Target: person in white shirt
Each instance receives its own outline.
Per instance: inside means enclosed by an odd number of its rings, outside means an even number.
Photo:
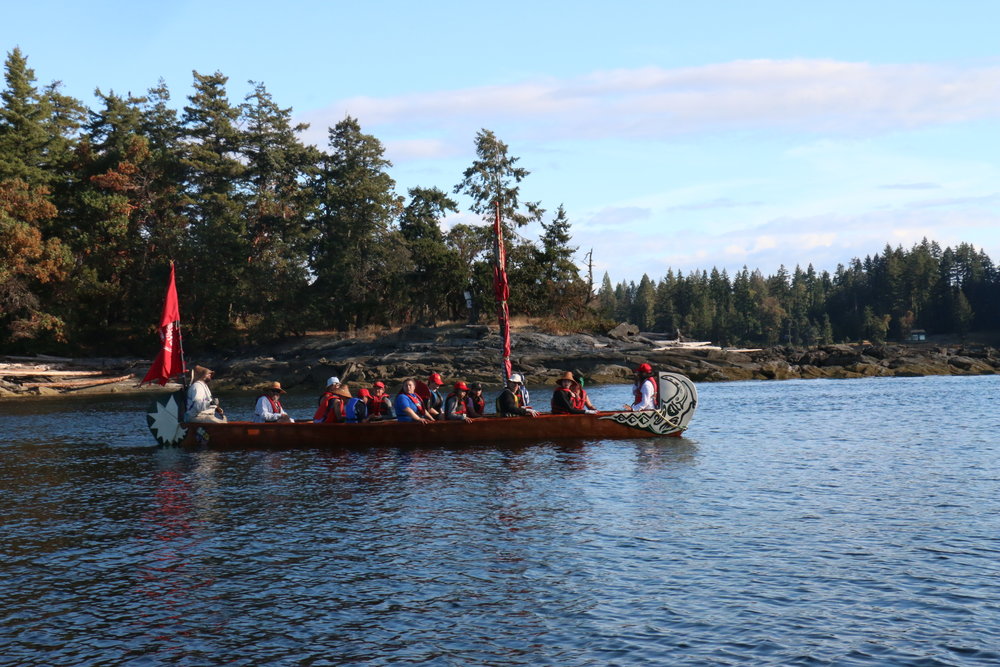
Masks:
[[[283,408],[280,402],[280,396],[286,392],[281,387],[280,382],[274,381],[264,388],[256,403],[253,421],[258,423],[271,422],[286,422],[290,423],[294,421]]]
[[[224,412],[212,395],[207,383],[214,375],[214,371],[197,364],[192,371],[192,382],[187,391],[185,422],[209,422],[222,423],[227,421]]]
[[[651,366],[647,363],[642,363],[634,370],[636,378],[633,386],[634,394],[634,402],[630,405],[624,405],[625,409],[634,411],[658,409],[658,394],[656,377]]]

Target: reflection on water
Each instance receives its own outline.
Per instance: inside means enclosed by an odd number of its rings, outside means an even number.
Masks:
[[[1000,623],[1000,458],[997,443],[996,378],[929,378],[910,381],[739,383],[699,386],[703,403],[688,438],[419,450],[180,452],[146,447],[141,400],[119,398],[0,406],[0,494],[3,512],[0,627],[0,664],[379,664],[419,662],[438,664],[997,664],[994,630]],[[595,388],[595,400],[615,400],[620,388]],[[313,397],[292,398],[294,409],[307,410]]]

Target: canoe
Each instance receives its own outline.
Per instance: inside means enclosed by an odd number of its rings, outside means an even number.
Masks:
[[[183,447],[189,449],[288,449],[301,448],[334,449],[364,447],[424,447],[566,440],[591,440],[677,437],[683,434],[697,406],[697,392],[693,383],[685,376],[669,373],[659,373],[661,406],[656,410],[636,411],[610,411],[587,414],[541,414],[535,417],[483,417],[466,422],[446,421],[423,424],[392,421],[355,424],[263,423],[240,421],[221,423],[193,423],[180,421],[185,392],[174,392],[154,401],[146,417],[150,430],[160,445]]]
[[[537,441],[623,439],[680,436],[684,429],[669,425],[660,432],[637,426],[641,422],[654,422],[656,410],[648,413],[606,413],[571,415],[540,414],[536,417],[484,417],[466,422],[442,421],[424,424],[392,421],[357,424],[273,423],[236,422],[218,423],[186,423],[181,426],[187,431],[180,445],[187,449],[231,450],[236,449],[293,449],[297,448],[334,449],[361,447],[427,447]],[[623,416],[631,417],[634,426],[619,420]]]

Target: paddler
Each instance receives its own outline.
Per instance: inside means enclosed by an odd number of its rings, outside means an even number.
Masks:
[[[218,402],[212,395],[207,383],[214,377],[214,371],[197,364],[192,371],[192,382],[187,391],[185,422],[204,422],[223,423],[227,421],[223,411]]]
[[[440,374],[436,372],[432,372],[429,376],[427,383],[429,395],[424,402],[426,413],[430,418],[439,420],[445,418],[444,411],[444,400],[440,393],[440,387],[444,385],[443,379]]]
[[[463,381],[459,381],[454,384],[453,391],[449,393],[445,400],[445,419],[455,421],[470,421],[470,416],[468,412],[467,394],[469,389],[467,384]]]
[[[577,407],[577,394],[579,390],[579,386],[572,373],[567,371],[563,376],[557,379],[557,385],[551,400],[551,410],[552,414],[583,414],[587,412],[583,407]]]
[[[392,398],[387,394],[384,381],[378,380],[373,385],[368,402],[368,411],[370,421],[380,421],[394,419],[393,404]]]
[[[642,363],[634,370],[635,380],[633,385],[634,401],[631,405],[625,405],[624,409],[633,411],[648,410],[656,410],[659,400],[657,382],[651,365],[647,363]]]
[[[314,414],[313,423],[320,423],[324,422],[327,416],[329,408],[329,402],[335,397],[334,390],[340,386],[340,379],[334,376],[327,379],[324,392],[320,397],[317,409]]]
[[[423,424],[432,421],[426,414],[423,402],[420,397],[416,393],[416,381],[411,378],[405,381],[400,391],[395,398],[394,405],[395,412],[397,416],[397,420],[403,422],[417,422]]]
[[[256,403],[253,421],[261,423],[270,422],[285,422],[289,423],[294,421],[283,408],[280,401],[281,394],[287,393],[282,388],[280,382],[275,381],[264,387]]]
[[[466,398],[467,408],[467,413],[470,418],[481,417],[485,415],[485,399],[483,395],[483,386],[480,382],[475,382],[470,385],[470,389]]]
[[[496,409],[498,416],[504,417],[519,416],[537,416],[538,412],[529,406],[525,405],[526,402],[523,387],[524,382],[522,374],[512,373],[507,382],[507,387],[501,392],[496,401]]]

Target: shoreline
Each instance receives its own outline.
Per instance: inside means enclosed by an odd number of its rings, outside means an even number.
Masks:
[[[549,335],[527,326],[513,332],[511,361],[515,372],[523,373],[529,386],[552,385],[566,370],[583,373],[589,385],[632,382],[632,368],[645,361],[658,370],[681,373],[695,382],[878,377],[915,377],[931,375],[984,375],[1000,373],[1000,352],[983,342],[864,343],[740,350],[725,349],[705,343],[683,343],[654,334],[641,334],[633,327],[621,325],[604,337],[586,334]],[[452,324],[435,327],[410,327],[387,335],[346,338],[336,335],[311,335],[247,349],[231,354],[188,359],[189,368],[198,363],[216,370],[215,391],[257,390],[263,383],[278,380],[286,389],[315,391],[334,375],[354,388],[367,387],[376,380],[395,384],[409,377],[423,378],[438,371],[448,384],[459,379],[499,387],[499,336],[493,326]],[[0,399],[123,393],[159,393],[169,390],[158,385],[137,386],[152,360],[109,358],[74,359],[41,356],[35,357],[0,357]]]

